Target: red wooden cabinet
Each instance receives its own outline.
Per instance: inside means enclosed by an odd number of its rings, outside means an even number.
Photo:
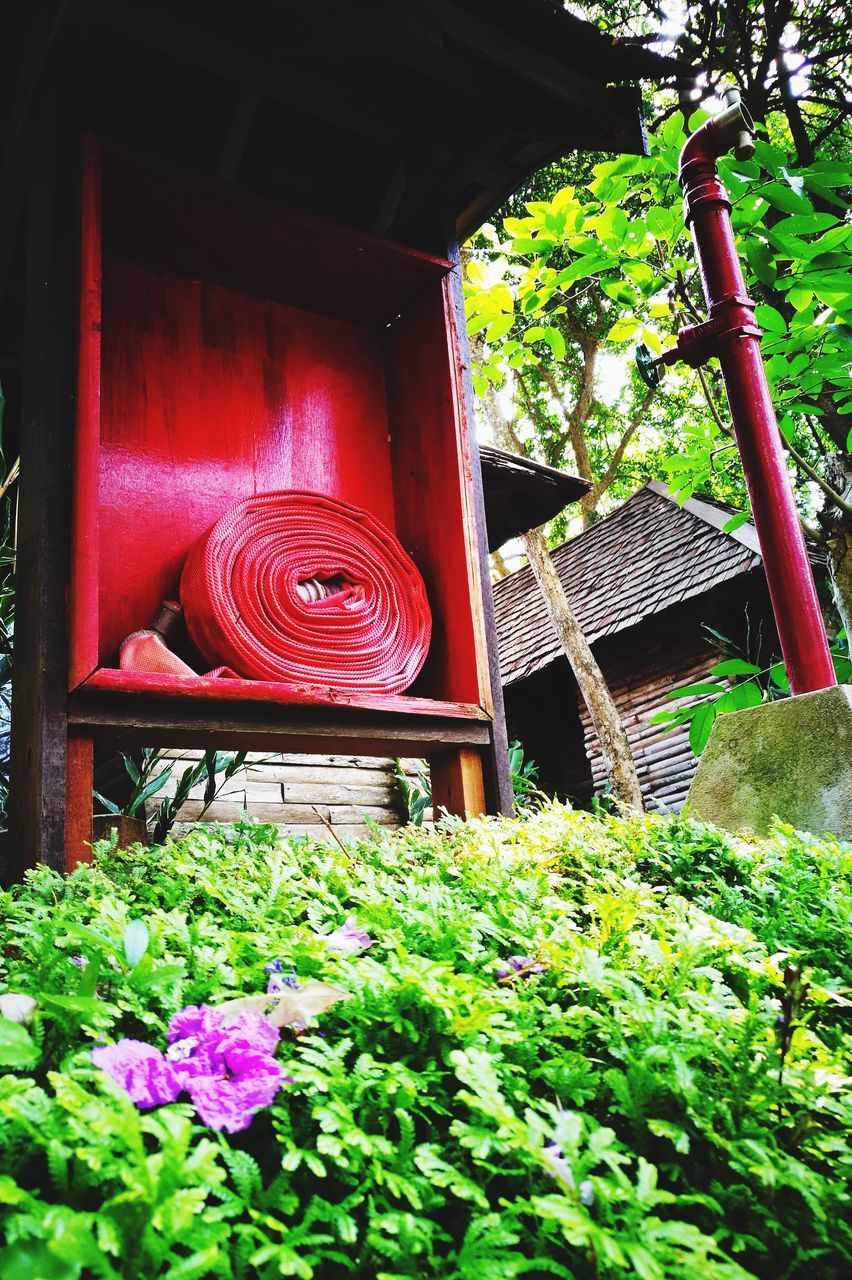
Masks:
[[[482,523],[477,521],[450,262],[257,201],[229,189],[165,170],[88,140],[83,151],[81,304],[69,594],[69,858],[77,858],[90,831],[91,744],[99,734],[116,742],[210,744],[440,756],[436,774],[451,806],[461,793],[466,808],[482,807],[481,758],[493,750],[493,716],[480,567]],[[396,698],[324,698],[267,682],[202,680],[134,674],[118,670],[118,645],[129,632],[149,625],[162,599],[176,596],[181,569],[192,543],[240,498],[284,487],[314,490],[365,507],[395,532],[423,575],[434,618],[430,653],[414,687]]]

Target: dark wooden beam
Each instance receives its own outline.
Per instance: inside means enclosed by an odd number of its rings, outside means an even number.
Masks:
[[[39,114],[30,149],[25,340],[20,456],[21,474],[19,497],[9,826],[10,842],[8,874],[14,880],[38,861],[62,871],[65,860],[67,665],[66,601],[68,566],[70,455],[73,425],[77,308],[78,142],[70,126],[68,102],[56,105],[47,99]]]
[[[235,700],[177,700],[80,688],[70,698],[69,721],[72,728],[122,749],[134,744],[191,747],[223,747],[278,751],[428,756],[445,747],[481,747],[489,743],[491,726],[487,720],[424,715],[385,713],[321,707],[271,705],[260,702],[243,703]]]
[[[17,80],[11,116],[3,130],[3,158],[0,179],[0,307],[3,302],[18,243],[18,234],[24,207],[26,188],[26,166],[25,149],[33,103],[52,50],[60,34],[71,0],[34,0],[29,11],[27,31],[17,59]]]
[[[469,51],[476,57],[546,92],[558,100],[593,110],[605,104],[606,92],[600,81],[578,71],[559,59],[532,46],[472,14],[453,0],[426,0],[428,10],[438,16],[443,30],[449,39]],[[386,4],[394,8],[397,0],[385,0]]]
[[[369,102],[331,80],[308,71],[288,59],[287,50],[281,50],[276,62],[271,61],[268,50],[249,49],[235,40],[229,41],[171,9],[146,0],[145,5],[129,4],[124,0],[109,0],[97,4],[92,13],[92,20],[178,61],[198,68],[222,80],[345,131],[379,139],[397,139],[405,133],[405,119],[377,113]]]
[[[256,92],[246,89],[239,96],[232,121],[217,168],[217,177],[223,181],[232,182],[236,179],[249,137],[256,118],[260,100]]]

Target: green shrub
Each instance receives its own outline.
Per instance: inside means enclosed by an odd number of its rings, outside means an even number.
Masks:
[[[689,820],[593,818],[554,805],[529,818],[407,829],[346,851],[280,838],[273,827],[198,830],[165,848],[101,854],[65,881],[42,869],[2,901],[0,989],[36,998],[32,1025],[0,1024],[0,1195],[6,1235],[0,1258],[2,1280],[183,1280],[358,1276],[497,1280],[514,1276],[657,1280],[828,1280],[848,1275],[852,1257],[846,1185],[848,1120],[841,1055],[848,969],[842,925],[849,906],[849,852],[784,830],[765,843],[735,843]],[[265,964],[277,957],[304,982],[317,977],[351,993],[277,1050],[291,1080],[243,1133],[228,1135],[204,1127],[187,1100],[141,1112],[91,1061],[92,1046],[125,1036],[164,1047],[168,1019],[184,1005],[214,1004],[266,989]],[[322,939],[351,916],[376,942],[361,956],[336,953]]]

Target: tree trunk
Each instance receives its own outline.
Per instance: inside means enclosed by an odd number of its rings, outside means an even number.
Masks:
[[[644,805],[627,735],[603,675],[568,600],[540,530],[534,530],[521,538],[534,576],[544,599],[552,625],[575,676],[601,746],[605,770],[616,802],[624,809],[642,812]],[[524,454],[510,418],[502,411],[493,387],[489,387],[483,403],[487,420],[497,444],[502,448]]]
[[[567,597],[540,530],[534,530],[522,537],[529,564],[544,599],[552,625],[576,678],[601,746],[605,769],[617,803],[624,809],[642,812],[644,807],[639,783],[627,735],[603,675]]]
[[[827,498],[819,518],[819,522],[823,532],[836,604],[848,637],[852,640],[852,516]],[[832,454],[825,462],[825,479],[846,504],[852,503],[852,454]]]

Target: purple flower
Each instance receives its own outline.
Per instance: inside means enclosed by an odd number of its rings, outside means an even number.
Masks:
[[[512,955],[507,962],[508,967],[501,966],[496,973],[497,979],[501,981],[520,975],[526,977],[531,975],[545,972],[546,967],[543,963],[535,961],[532,957],[520,955]]]
[[[327,935],[316,935],[322,938],[328,948],[341,954],[354,955],[361,954],[374,945],[374,941],[367,932],[358,930],[355,917],[349,916],[342,927]]]
[[[294,970],[287,974],[282,974],[283,962],[280,958],[276,958],[264,965],[264,972],[269,975],[267,986],[267,994],[279,994],[287,990],[299,990],[299,985],[298,979]]]
[[[170,1021],[167,1034],[169,1044],[191,1038],[200,1040],[219,1027],[222,1014],[209,1006],[188,1006],[174,1015]]]
[[[142,1107],[174,1101],[182,1090],[188,1092],[202,1121],[211,1127],[234,1132],[247,1128],[256,1111],[271,1104],[281,1084],[288,1079],[273,1054],[281,1033],[255,1011],[245,1010],[223,1026],[221,1011],[205,1006],[189,1006],[172,1017],[168,1031],[169,1047],[166,1057],[153,1047],[137,1041],[123,1040],[116,1045],[92,1051],[93,1060]]]
[[[125,1091],[139,1108],[144,1109],[175,1101],[181,1090],[182,1086],[172,1066],[158,1049],[143,1042],[130,1039],[124,1039],[111,1046],[92,1049],[92,1061],[109,1075],[112,1080]]]
[[[84,970],[88,967],[89,962],[87,957],[80,955],[69,956],[69,962],[74,966]]]
[[[271,1105],[281,1084],[287,1079],[279,1063],[268,1054],[244,1048],[230,1053],[225,1057],[229,1070],[225,1079],[204,1075],[187,1079],[185,1086],[191,1097],[201,1120],[211,1128],[233,1133],[247,1128],[256,1111]]]
[[[564,1156],[560,1147],[555,1141],[545,1147],[542,1154],[549,1176],[561,1182],[573,1191],[577,1192],[580,1202],[586,1207],[592,1207],[595,1198],[593,1185],[589,1179],[582,1180],[577,1188],[570,1163]]]
[[[570,1163],[564,1156],[560,1146],[553,1141],[545,1147],[542,1154],[549,1176],[565,1183],[573,1189],[575,1185],[573,1174]]]

